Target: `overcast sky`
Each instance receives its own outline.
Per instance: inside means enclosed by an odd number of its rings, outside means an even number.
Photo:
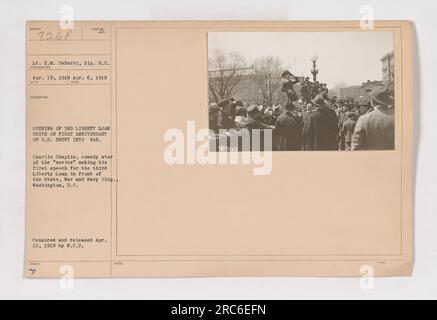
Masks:
[[[226,51],[238,51],[246,60],[250,66],[256,58],[264,56],[272,56],[280,58],[284,66],[288,67],[296,76],[311,76],[309,72],[312,66],[310,59],[315,55],[319,55],[317,64],[319,71],[318,80],[327,83],[330,88],[343,81],[350,85],[359,85],[366,80],[382,80],[382,64],[380,60],[383,56],[393,50],[393,33],[389,32],[208,32],[208,47],[209,53],[216,49],[222,49]]]

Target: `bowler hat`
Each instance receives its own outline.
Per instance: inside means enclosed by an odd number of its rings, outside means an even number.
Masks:
[[[249,106],[247,109],[248,114],[253,114],[258,112],[259,111],[256,105],[251,105],[253,106]]]

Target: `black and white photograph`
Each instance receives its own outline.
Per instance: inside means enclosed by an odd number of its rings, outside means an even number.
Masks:
[[[254,129],[264,132],[271,129],[271,147],[273,151],[320,151],[391,150],[395,149],[394,103],[394,76],[395,64],[392,32],[208,32],[208,68],[209,126],[211,138],[217,151],[247,151],[242,137],[250,137]],[[228,141],[238,141],[237,147]]]

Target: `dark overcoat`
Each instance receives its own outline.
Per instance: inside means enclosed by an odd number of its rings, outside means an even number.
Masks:
[[[277,149],[281,151],[298,151],[302,149],[302,128],[303,126],[301,118],[295,112],[291,111],[286,111],[279,116],[276,122],[274,134],[279,138],[277,140],[278,144]]]
[[[304,148],[306,150],[337,150],[338,148],[337,138],[338,134],[338,119],[336,113],[327,107],[322,106],[314,109],[305,119],[302,132]]]

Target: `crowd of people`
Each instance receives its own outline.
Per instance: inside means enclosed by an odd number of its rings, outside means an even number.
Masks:
[[[250,132],[254,129],[271,129],[273,133],[272,147],[274,151],[325,150],[389,150],[394,149],[394,101],[393,90],[387,86],[381,86],[374,89],[368,94],[369,98],[366,102],[355,100],[351,97],[340,99],[328,96],[328,89],[326,83],[312,82],[307,77],[301,81],[288,71],[284,71],[281,76],[283,80],[281,91],[286,94],[287,100],[284,106],[275,106],[259,104],[251,104],[247,106],[241,101],[237,101],[233,98],[221,100],[218,104],[211,103],[209,109],[209,127],[217,135],[232,129],[238,133]],[[298,82],[302,86],[298,95],[294,87]]]

